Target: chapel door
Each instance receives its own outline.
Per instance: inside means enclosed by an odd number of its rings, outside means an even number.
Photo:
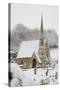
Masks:
[[[36,59],[34,58],[32,62],[32,68],[35,68],[36,66]]]

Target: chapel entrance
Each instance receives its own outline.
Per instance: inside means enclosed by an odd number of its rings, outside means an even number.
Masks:
[[[36,66],[36,59],[34,58],[32,62],[32,68],[35,68]]]

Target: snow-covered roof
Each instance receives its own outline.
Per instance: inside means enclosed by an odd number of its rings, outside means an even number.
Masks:
[[[31,41],[23,41],[21,45],[18,53],[17,58],[21,58],[32,57],[34,51],[35,52],[37,53],[39,48],[39,40],[33,40]]]
[[[35,54],[39,63],[41,63],[42,62],[39,57],[39,54],[35,52]]]

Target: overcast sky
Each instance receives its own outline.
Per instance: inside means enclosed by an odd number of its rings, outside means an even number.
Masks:
[[[58,31],[58,6],[54,6],[40,5],[34,5],[30,4],[32,5],[28,4],[11,4],[11,29],[12,31],[14,27],[18,24],[23,24],[31,29],[35,28],[39,29],[40,28],[41,14],[42,11],[43,15],[43,19],[44,29],[52,29],[56,30],[57,33]]]

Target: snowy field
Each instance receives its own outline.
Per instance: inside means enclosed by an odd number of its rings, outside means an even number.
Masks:
[[[36,71],[36,75],[34,71],[36,69],[22,69],[15,63],[11,63],[11,71],[13,74],[13,79],[11,81],[11,86],[35,86],[33,85],[37,86],[35,85],[41,85],[54,84],[58,84],[58,63],[57,62],[58,58],[57,54],[58,56],[57,50],[55,51],[56,50],[50,50],[51,56],[52,56],[51,67],[47,68],[37,68]],[[53,52],[54,51],[54,54]]]

